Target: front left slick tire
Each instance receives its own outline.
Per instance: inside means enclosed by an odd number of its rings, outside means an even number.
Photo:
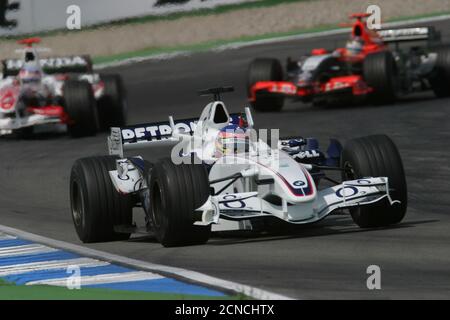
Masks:
[[[148,181],[150,192],[151,216],[154,231],[157,239],[163,246],[168,247],[192,245],[196,245],[206,243],[210,236],[211,230],[211,226],[197,226],[193,224],[199,218],[195,216],[195,210],[204,204],[208,198],[210,193],[208,175],[206,169],[203,165],[189,164],[174,165],[170,158],[165,158],[155,163],[151,171]]]
[[[132,224],[132,212],[133,204],[131,195],[122,195],[117,192],[113,184],[109,175],[109,171],[115,169],[117,157],[111,156],[101,156],[99,157],[84,158],[76,161],[72,168],[70,179],[70,195],[72,218],[77,233],[81,241],[85,243],[102,242],[121,240],[125,240],[130,237],[130,233],[116,233],[114,227],[122,224],[128,226]]]

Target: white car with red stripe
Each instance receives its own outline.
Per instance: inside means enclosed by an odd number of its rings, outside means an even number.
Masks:
[[[86,56],[78,56],[41,59],[38,55],[42,48],[36,48],[32,46],[40,42],[40,38],[29,38],[18,42],[26,47],[17,51],[24,56],[20,59],[10,59],[2,60],[3,72],[0,81],[0,136],[5,134],[18,133],[23,136],[31,134],[34,127],[49,124],[61,124],[66,125],[70,134],[76,136],[92,135],[101,129],[116,125],[124,125],[126,116],[126,99],[123,84],[119,75],[102,75],[93,73],[90,58]],[[31,76],[28,82],[23,81]]]
[[[75,227],[81,240],[85,242],[106,241],[128,236],[134,231],[131,211],[132,207],[143,207],[147,223],[146,230],[155,234],[157,239],[165,246],[205,243],[209,238],[212,224],[215,230],[254,229],[260,224],[256,220],[278,219],[293,224],[306,224],[316,222],[338,210],[348,210],[356,223],[362,227],[382,227],[401,222],[406,212],[406,185],[401,158],[393,142],[385,136],[373,136],[352,140],[343,148],[336,140],[332,140],[326,156],[318,147],[318,140],[310,138],[277,139],[277,132],[272,132],[271,143],[264,141],[265,132],[256,132],[253,128],[253,119],[249,108],[245,108],[245,114],[229,114],[224,103],[220,99],[220,94],[233,88],[214,88],[201,92],[205,94],[214,94],[215,100],[207,105],[199,118],[175,121],[170,117],[168,122],[145,124],[112,129],[111,135],[108,140],[110,156],[80,159],[73,166],[71,178],[71,201]],[[234,123],[245,127],[249,140],[248,149],[225,153],[217,153],[217,138],[222,130]],[[139,156],[125,156],[124,152],[166,145],[171,146],[170,157],[152,163]],[[335,171],[341,176],[340,181],[327,173]],[[92,194],[102,194],[100,198],[93,199]]]

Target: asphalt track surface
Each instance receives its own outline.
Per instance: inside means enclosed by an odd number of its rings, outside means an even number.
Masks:
[[[450,298],[450,147],[450,99],[437,100],[430,92],[409,97],[394,105],[330,108],[317,108],[296,103],[287,103],[282,112],[277,114],[254,114],[255,122],[262,128],[280,128],[282,135],[316,136],[325,148],[329,137],[335,137],[344,141],[353,137],[384,133],[392,137],[398,146],[404,161],[409,189],[409,206],[406,218],[396,227],[373,230],[363,230],[354,225],[350,217],[345,215],[332,216],[317,224],[282,233],[268,234],[230,234],[212,238],[206,245],[176,248],[163,248],[151,238],[137,235],[135,239],[125,242],[93,244],[89,247],[151,262],[186,268],[297,298],[317,299],[400,298],[439,299]],[[175,118],[197,117],[208,100],[196,96],[196,90],[217,85],[235,85],[237,92],[226,95],[225,100],[231,112],[242,110],[246,103],[245,84],[246,69],[252,58],[266,56],[284,59],[288,56],[298,56],[313,47],[332,48],[345,40],[346,36],[335,36],[298,41],[290,41],[272,45],[261,45],[215,53],[201,53],[169,60],[144,62],[107,71],[121,73],[128,89],[130,106],[130,124],[166,120],[171,113]],[[69,207],[69,175],[72,164],[78,157],[106,154],[106,135],[73,140],[62,134],[38,135],[33,140],[0,139],[0,224],[6,225],[67,242],[80,243],[73,228]],[[368,290],[366,286],[366,267],[377,264],[381,269],[381,290]],[[450,41],[450,21],[433,23],[444,32],[444,40]],[[165,156],[164,149],[145,153],[150,159]]]

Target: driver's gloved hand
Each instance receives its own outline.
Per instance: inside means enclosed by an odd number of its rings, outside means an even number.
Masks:
[[[282,150],[290,154],[290,155],[294,155],[300,152],[301,151],[301,147],[307,144],[307,142],[305,139],[301,138],[297,138],[293,139],[282,141]]]
[[[290,148],[299,147],[307,144],[307,142],[303,139],[292,139],[288,141],[288,145]]]

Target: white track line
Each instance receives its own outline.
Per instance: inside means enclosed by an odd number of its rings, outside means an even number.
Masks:
[[[24,264],[12,265],[4,266],[0,267],[0,277],[30,272],[36,271],[55,270],[66,269],[70,266],[85,267],[97,267],[110,265],[110,263],[89,258],[75,258],[77,259],[59,260],[39,262]]]
[[[143,62],[150,60],[156,60],[154,61],[163,60],[167,60],[182,56],[188,56],[193,53],[190,51],[176,51],[178,52],[168,53],[155,54],[147,56],[139,56],[125,59],[106,63],[95,64],[94,67],[95,70],[100,70],[105,68],[122,66],[127,65]]]
[[[163,279],[164,277],[153,273],[141,271],[135,271],[137,272],[114,273],[89,276],[80,276],[80,282],[81,286],[93,285],[100,284],[119,283],[137,281],[152,280]],[[40,285],[63,286],[67,286],[67,279],[72,275],[68,275],[67,277],[55,279],[46,280],[42,280],[32,281],[25,284],[27,285]]]
[[[280,294],[274,293],[254,287],[233,282],[210,276],[197,272],[184,269],[156,264],[108,253],[65,242],[52,239],[40,236],[13,228],[0,225],[0,231],[20,238],[58,248],[80,254],[89,257],[108,261],[139,269],[152,272],[182,280],[196,283],[200,285],[204,285],[219,289],[240,293],[258,300],[290,300],[291,298]]]
[[[0,258],[17,256],[29,254],[35,254],[53,252],[58,250],[56,249],[45,246],[37,244],[30,244],[28,245],[16,246],[12,247],[8,247],[0,248]]]
[[[12,240],[17,238],[9,235],[8,235],[0,233],[0,240]]]
[[[238,49],[250,46],[269,44],[273,44],[282,42],[322,37],[348,33],[350,29],[348,28],[338,28],[332,30],[317,32],[312,32],[302,33],[297,35],[283,36],[264,39],[249,41],[241,41],[229,43],[212,48],[205,51],[218,52],[227,50]],[[106,68],[122,66],[152,60],[166,60],[181,56],[190,56],[194,51],[188,51],[180,51],[169,53],[164,53],[145,56],[140,56],[107,63],[102,63],[94,65],[94,69],[99,70]],[[391,28],[414,24],[444,21],[450,19],[450,14],[445,14],[445,15],[394,22],[383,24],[383,28]]]

